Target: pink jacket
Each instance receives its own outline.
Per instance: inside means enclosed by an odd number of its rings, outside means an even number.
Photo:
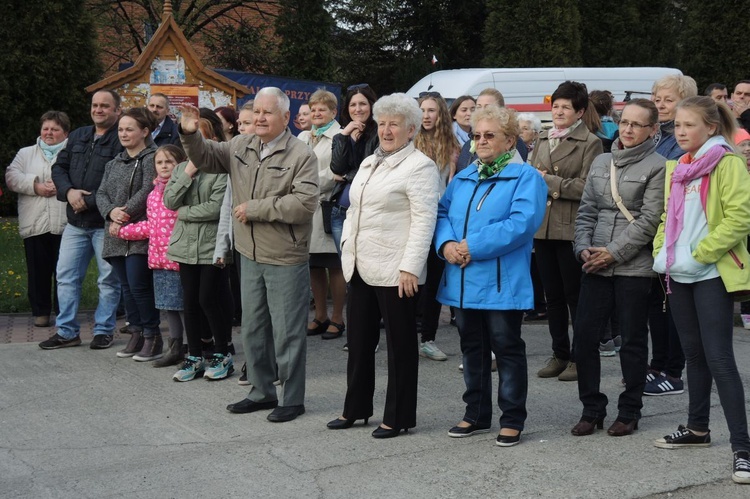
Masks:
[[[179,271],[179,264],[168,259],[166,255],[170,239],[177,216],[177,212],[167,209],[163,202],[163,195],[168,179],[164,180],[157,177],[154,181],[154,188],[147,198],[147,219],[133,224],[126,224],[119,230],[118,237],[127,240],[140,240],[149,239],[148,256],[148,266],[152,269],[158,269]]]

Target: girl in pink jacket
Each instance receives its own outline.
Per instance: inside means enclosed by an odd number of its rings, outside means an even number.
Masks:
[[[155,156],[155,165],[157,176],[154,181],[155,186],[147,198],[147,219],[137,223],[125,225],[119,229],[118,237],[127,240],[149,240],[148,253],[148,266],[153,270],[154,292],[157,309],[165,311],[167,316],[170,337],[168,341],[168,353],[153,363],[154,367],[163,367],[179,364],[183,359],[182,349],[184,324],[183,313],[183,293],[179,273],[179,264],[168,259],[166,254],[178,212],[167,209],[163,202],[164,190],[175,166],[187,159],[184,151],[175,145],[166,145],[157,149]]]

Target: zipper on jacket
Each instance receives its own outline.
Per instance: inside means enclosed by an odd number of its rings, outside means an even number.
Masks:
[[[367,186],[375,171],[375,168],[373,168],[363,186],[360,194],[359,203],[360,208],[357,211],[357,225],[356,229],[358,234],[359,229],[359,225],[361,220],[361,213],[362,201],[364,190]],[[354,261],[356,267],[356,253],[357,249],[356,242],[356,236],[355,234],[354,245]]]
[[[254,225],[252,221],[250,223],[251,239],[253,243],[253,261],[256,261],[256,243],[254,237]],[[251,193],[251,199],[255,199],[255,194],[257,186],[257,181],[260,169],[261,164],[259,162],[255,173],[252,195]]]
[[[730,249],[728,253],[734,261],[735,263],[740,269],[744,269],[745,266],[737,256],[734,251]]]
[[[462,240],[466,239],[466,237],[468,230],[469,217],[471,209],[471,205],[481,183],[477,183],[474,189],[468,204],[467,206],[465,219],[463,231]],[[461,271],[460,306],[458,307],[463,308],[464,293],[465,281],[465,267]]]
[[[82,179],[81,178],[82,182],[86,180],[85,179],[88,167],[92,158],[96,143],[98,139],[94,138],[91,143],[91,146],[88,151],[86,159],[84,163]]]
[[[288,225],[290,235],[292,239],[292,241],[295,247],[297,247],[298,246],[298,242],[293,230],[293,228],[291,224]]]
[[[480,210],[485,200],[494,188],[496,185],[496,183],[493,183],[484,194],[481,198],[477,206],[476,211]]]
[[[664,281],[660,275],[657,275],[657,279],[660,284],[662,291],[663,300],[662,303],[662,312],[665,313],[666,311],[667,295],[666,290],[664,285]]]

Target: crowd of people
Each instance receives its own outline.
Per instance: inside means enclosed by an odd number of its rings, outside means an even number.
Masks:
[[[710,446],[710,392],[715,380],[729,429],[735,483],[750,483],[750,451],[744,391],[732,348],[734,301],[750,298],[750,80],[738,83],[730,97],[725,86],[713,83],[700,97],[693,78],[673,74],[654,82],[651,99],[632,99],[616,112],[611,93],[568,80],[551,93],[551,127],[544,130],[538,117],[505,108],[502,94],[493,88],[448,102],[437,92],[426,92],[417,100],[398,93],[379,98],[366,83],[347,88],[341,109],[334,93],[318,89],[294,120],[304,130],[297,138],[290,132],[290,100],[280,88],[263,88],[242,109],[179,107],[179,124],[171,119],[168,97],[151,94],[147,107],[122,110],[119,95],[110,89],[94,93],[91,103],[92,124],[70,132],[70,119],[61,111],[44,113],[37,145],[22,149],[6,171],[7,186],[19,194],[19,228],[26,252],[34,325],[47,328],[55,314],[56,333],[38,345],[47,351],[82,344],[76,316],[89,260],[97,258],[99,295],[91,349],[112,347],[119,304],[124,305],[129,343],[116,355],[161,367],[178,365],[173,380],[226,379],[235,371],[232,323],[240,323],[245,360],[238,383],[251,387],[247,397],[226,407],[232,414],[270,410],[268,421],[288,422],[304,414],[307,337],[319,335],[327,341],[346,336],[347,386],[342,412],[326,426],[340,431],[374,415],[375,359],[384,327],[388,360],[388,380],[382,423],[371,433],[374,438],[393,438],[417,426],[418,357],[447,360],[435,340],[442,305],[449,306],[461,340],[465,411],[448,436],[462,439],[492,428],[492,371],[498,371],[499,447],[519,444],[527,416],[528,369],[522,323],[546,317],[553,354],[536,376],[577,382],[582,411],[570,434],[581,437],[603,428],[609,398],[602,391],[600,357],[619,354],[623,377],[616,417],[606,432],[613,437],[632,435],[638,428],[644,396],[684,393],[683,368],[688,374],[688,422],[653,444],[666,449]],[[750,306],[742,302],[742,322],[750,330]],[[165,349],[160,318],[166,317],[170,334]]]

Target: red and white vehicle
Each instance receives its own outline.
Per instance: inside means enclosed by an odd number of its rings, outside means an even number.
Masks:
[[[588,90],[608,90],[615,96],[616,108],[621,108],[630,97],[648,96],[654,81],[669,74],[683,74],[679,69],[656,67],[632,67],[602,68],[592,67],[590,68],[484,68],[445,70],[432,73],[426,76],[413,85],[406,93],[416,99],[423,92],[438,92],[450,103],[456,98],[463,95],[470,95],[476,98],[483,89],[490,87],[495,88],[503,94],[506,106],[520,112],[533,112],[547,125],[551,122],[550,109],[550,97],[559,84],[568,79],[586,84]]]

